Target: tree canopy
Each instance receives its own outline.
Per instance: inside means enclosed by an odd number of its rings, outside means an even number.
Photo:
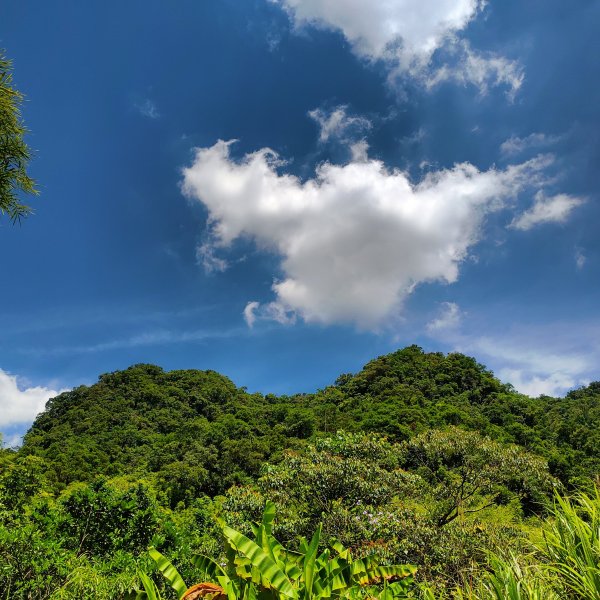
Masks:
[[[305,440],[341,431],[384,434],[390,442],[406,442],[430,430],[450,427],[479,433],[497,444],[513,444],[548,461],[550,472],[568,488],[594,479],[600,471],[597,437],[600,430],[600,397],[597,383],[573,392],[562,398],[530,398],[514,391],[472,358],[459,354],[425,353],[415,345],[371,361],[358,374],[341,376],[334,385],[315,393],[286,396],[251,394],[215,371],[184,370],[167,372],[154,365],[135,365],[126,370],[102,375],[95,385],[78,387],[51,400],[25,437],[22,453],[36,455],[48,461],[48,478],[58,490],[76,481],[91,481],[97,476],[150,477],[168,497],[171,506],[190,501],[199,494],[222,494],[232,485],[249,483],[257,478],[264,463],[280,455],[284,449],[297,448]]]

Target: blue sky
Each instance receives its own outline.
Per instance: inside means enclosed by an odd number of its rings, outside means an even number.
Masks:
[[[0,247],[4,261],[0,316],[0,429],[10,441],[27,427],[46,399],[60,390],[94,382],[100,374],[143,361],[173,368],[216,369],[252,391],[288,393],[313,391],[334,381],[339,373],[355,371],[373,357],[416,342],[427,350],[465,351],[523,392],[557,394],[600,377],[600,203],[600,41],[600,3],[547,1],[407,0],[394,5],[380,0],[281,0],[96,3],[67,0],[58,3],[6,0],[0,25],[0,45],[14,62],[14,81],[27,98],[23,111],[35,157],[30,166],[42,194],[31,201],[36,213],[18,226],[0,223]]]

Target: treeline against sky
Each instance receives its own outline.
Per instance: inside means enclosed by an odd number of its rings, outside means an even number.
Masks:
[[[555,494],[594,493],[600,458],[600,383],[593,383],[562,398],[529,398],[502,383],[473,359],[460,354],[426,353],[412,346],[369,362],[358,374],[341,375],[333,385],[315,393],[290,396],[251,394],[215,371],[165,371],[154,365],[139,365],[101,376],[95,385],[78,387],[51,400],[25,437],[22,449],[0,453],[0,598],[120,598],[139,585],[139,570],[151,573],[154,567],[146,551],[152,545],[171,558],[189,582],[201,576],[190,559],[196,552],[219,559],[223,552],[220,532],[223,521],[250,536],[252,522],[260,520],[266,501],[274,502],[277,512],[274,531],[280,541],[293,549],[301,536],[310,537],[321,522],[323,544],[338,540],[358,556],[377,554],[384,563],[417,565],[416,582],[428,581],[436,590],[449,589],[490,568],[489,551],[528,554],[530,541],[540,537]]]

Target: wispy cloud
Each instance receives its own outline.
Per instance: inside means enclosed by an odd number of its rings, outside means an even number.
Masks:
[[[138,307],[124,304],[117,307],[98,306],[61,308],[47,311],[40,310],[26,320],[9,313],[0,314],[0,343],[8,344],[8,338],[34,332],[60,330],[64,333],[70,330],[96,330],[99,324],[104,330],[106,326],[117,326],[122,329],[126,327],[142,324],[149,329],[161,327],[162,323],[173,323],[208,314],[222,307],[221,303],[198,305],[177,310],[143,310]]]
[[[565,194],[559,194],[554,196],[548,197],[540,190],[536,195],[533,205],[527,210],[517,217],[511,222],[510,227],[519,230],[526,231],[540,224],[553,223],[564,223],[568,218],[573,210],[584,203],[585,199]]]
[[[205,273],[209,274],[223,272],[229,267],[228,262],[223,258],[216,255],[214,246],[208,242],[205,242],[197,247],[196,256],[197,261],[204,269]]]
[[[258,320],[269,321],[274,321],[280,324],[285,325],[296,323],[296,316],[294,312],[283,307],[280,303],[272,302],[266,304],[262,304],[256,301],[252,301],[247,304],[243,312],[244,320],[251,329]]]
[[[521,87],[525,78],[524,69],[517,61],[508,59],[495,53],[481,53],[474,50],[466,40],[455,40],[447,45],[448,54],[455,58],[441,67],[431,70],[426,70],[416,74],[421,77],[427,88],[431,89],[446,81],[453,81],[462,85],[471,84],[477,88],[482,95],[486,95],[491,87],[504,86],[507,90],[508,98],[512,101]]]
[[[587,259],[587,258],[583,253],[582,249],[580,248],[576,248],[575,253],[575,260],[576,266],[578,270],[582,270],[586,263]]]
[[[525,323],[515,323],[505,331],[496,331],[479,322],[464,321],[459,329],[428,331],[430,337],[446,345],[453,350],[472,355],[492,369],[501,380],[512,384],[518,391],[532,396],[545,395],[558,396],[576,387],[586,384],[598,374],[595,370],[600,362],[600,322],[559,322],[536,326]]]
[[[150,99],[146,99],[141,102],[136,104],[136,108],[141,115],[147,118],[155,120],[159,118],[160,114],[157,106],[154,101]]]
[[[514,156],[530,149],[540,149],[547,148],[558,143],[564,136],[550,135],[542,133],[533,133],[525,137],[512,136],[503,142],[500,147],[501,153],[506,156]]]
[[[2,446],[5,448],[17,448],[22,445],[23,437],[24,433],[11,433],[9,434],[5,434],[2,438]],[[22,423],[23,426],[27,426],[33,421],[33,417],[32,419],[26,422]]]
[[[247,333],[245,327],[225,330],[204,330],[182,331],[158,330],[121,338],[85,345],[68,345],[45,348],[41,347],[20,349],[21,353],[35,355],[65,355],[98,353],[122,349],[150,346],[198,342],[216,339],[221,339],[239,336]]]
[[[428,332],[433,333],[443,330],[445,331],[450,329],[454,329],[460,325],[462,318],[462,313],[458,305],[452,302],[446,302],[442,303],[440,312],[438,316],[427,324],[426,328]]]
[[[316,109],[309,111],[308,115],[316,122],[319,127],[319,141],[324,143],[332,139],[348,140],[349,139],[354,140],[362,135],[372,127],[372,123],[364,117],[360,116],[352,116],[348,114],[348,107],[344,105],[340,105],[331,110],[321,109]]]

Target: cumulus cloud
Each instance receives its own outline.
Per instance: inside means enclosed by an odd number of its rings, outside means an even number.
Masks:
[[[27,424],[33,421],[36,415],[43,410],[47,401],[51,398],[66,390],[59,390],[59,391],[44,387],[39,386],[20,389],[16,376],[11,375],[0,369],[0,427],[6,427],[21,424]]]
[[[427,62],[431,55],[443,42],[448,35],[462,30],[476,15],[482,5],[481,0],[400,0],[396,2],[385,0],[374,0],[368,3],[361,0],[272,0],[285,8],[298,26],[309,24],[338,30],[342,32],[359,55],[369,58],[389,58],[398,56],[408,66],[415,61]]]
[[[533,133],[525,137],[512,136],[503,142],[500,147],[500,150],[503,155],[510,156],[518,155],[524,151],[533,148],[544,148],[555,144],[561,140],[561,136],[548,135],[543,133]]]
[[[273,282],[274,301],[264,307],[254,304],[246,306],[246,321],[253,324],[257,317],[281,319],[296,315],[308,322],[328,323],[343,322],[374,329],[396,314],[404,298],[420,283],[433,281],[454,282],[458,277],[460,263],[479,239],[486,214],[504,207],[506,202],[528,186],[542,181],[549,159],[541,157],[500,170],[481,171],[467,162],[449,169],[428,173],[420,183],[414,185],[403,171],[387,169],[382,162],[364,157],[344,165],[323,164],[318,167],[314,178],[303,181],[291,175],[279,172],[282,162],[274,151],[265,148],[247,155],[239,162],[230,157],[231,142],[218,141],[213,147],[196,149],[193,165],[183,170],[182,190],[190,198],[201,202],[208,208],[211,237],[216,248],[226,248],[237,238],[244,236],[262,248],[280,255],[282,277]]]
[[[564,194],[559,194],[547,198],[541,190],[536,194],[534,203],[532,207],[514,219],[509,226],[515,229],[526,231],[540,224],[553,222],[558,223],[565,222],[574,208],[583,204],[584,199]]]
[[[347,106],[341,105],[332,110],[316,109],[309,111],[308,115],[316,122],[320,130],[319,137],[319,141],[324,143],[334,138],[345,140],[351,137],[355,137],[359,136],[367,130],[371,128],[371,123],[367,118],[356,116],[349,116],[347,113]]]
[[[491,84],[508,84],[514,92],[521,85],[522,73],[517,64],[502,57],[492,54],[482,55],[471,49],[467,43],[458,36],[479,13],[485,4],[484,0],[400,0],[393,2],[386,0],[289,0],[271,0],[285,9],[297,27],[309,25],[340,31],[349,42],[357,55],[370,60],[385,60],[405,74],[422,74],[429,69],[432,57],[437,50],[444,49],[453,54],[458,66],[437,70],[434,75],[422,78],[430,87],[436,83],[451,79],[475,84],[484,89]]]
[[[433,333],[443,330],[453,329],[459,326],[462,318],[462,313],[458,305],[452,302],[442,302],[442,308],[438,317],[427,323],[426,328],[428,332]]]

